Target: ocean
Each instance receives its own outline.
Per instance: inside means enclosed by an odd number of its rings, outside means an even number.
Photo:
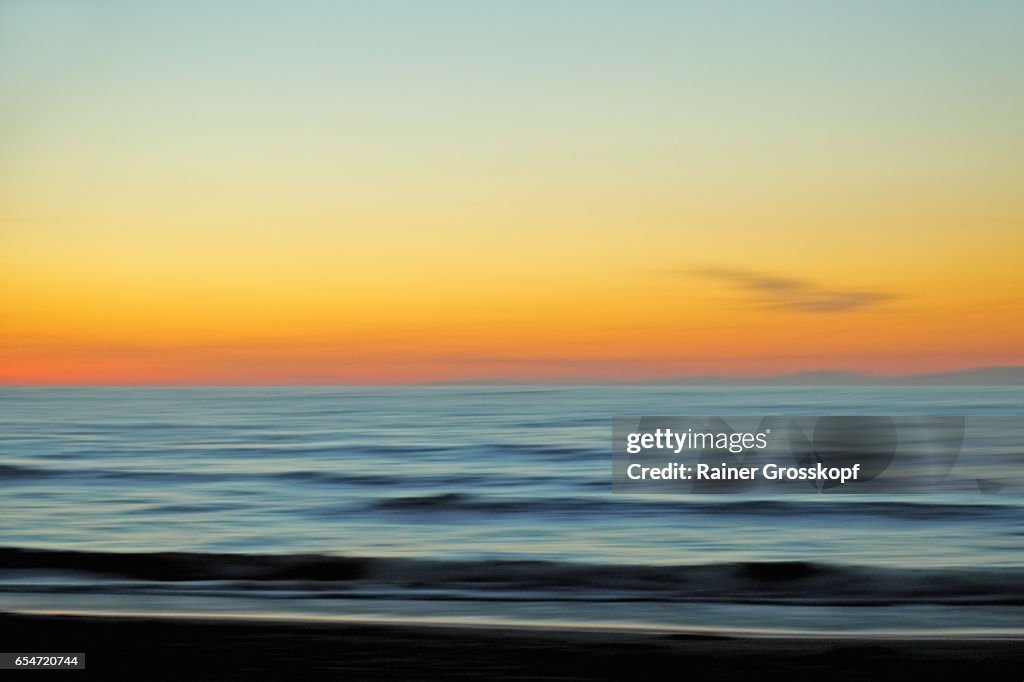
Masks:
[[[1024,636],[1024,500],[1015,486],[996,496],[973,491],[895,495],[613,495],[610,442],[613,415],[632,415],[1022,415],[1020,387],[833,387],[523,386],[429,386],[425,387],[11,388],[0,390],[0,610],[20,612],[182,614],[339,620],[486,624],[774,635]],[[992,479],[1018,482],[1024,469],[1024,444],[993,434],[1000,446]]]

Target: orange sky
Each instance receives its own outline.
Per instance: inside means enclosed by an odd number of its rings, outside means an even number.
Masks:
[[[280,17],[168,6],[153,15],[87,13],[72,3],[42,14],[29,3],[0,11],[0,73],[5,151],[0,161],[0,380],[9,384],[130,383],[389,383],[468,380],[617,381],[709,374],[761,375],[827,369],[899,374],[1024,363],[1024,176],[1020,71],[1010,67],[1023,50],[999,18],[938,17],[930,32],[900,33],[918,18],[898,15],[880,34],[874,16],[820,17],[831,39],[807,38],[782,16],[731,28],[712,6],[700,11],[719,39],[702,38],[679,8],[637,9],[630,25],[603,14],[584,24],[520,21],[482,41],[478,34],[498,10],[447,8],[466,33],[432,15],[395,26],[366,8],[357,40],[333,40],[331,24],[307,7],[280,36]],[[970,58],[948,53],[947,28],[971,46]],[[619,52],[601,49],[614,35]]]

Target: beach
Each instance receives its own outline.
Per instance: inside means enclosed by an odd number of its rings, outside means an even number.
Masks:
[[[4,648],[10,651],[72,651],[86,654],[86,673],[98,679],[194,680],[463,679],[539,679],[544,680],[686,678],[729,680],[787,677],[798,679],[827,675],[830,680],[927,678],[943,675],[956,679],[1018,679],[1024,662],[1024,642],[1014,639],[992,640],[961,638],[750,638],[632,632],[356,623],[335,624],[237,619],[141,618],[7,614],[0,616],[0,628],[7,633]]]

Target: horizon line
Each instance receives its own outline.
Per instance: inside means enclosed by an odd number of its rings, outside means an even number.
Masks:
[[[519,386],[669,386],[676,385],[696,387],[742,386],[884,386],[945,385],[966,386],[1024,386],[1024,365],[994,365],[936,372],[887,375],[839,369],[813,370],[758,376],[734,374],[711,374],[677,375],[659,379],[537,378],[527,380],[506,378],[464,379],[403,382],[354,382],[330,379],[305,381],[253,382],[203,382],[191,381],[46,383],[0,383],[0,388],[271,388],[300,387],[350,387],[377,388],[400,387]]]

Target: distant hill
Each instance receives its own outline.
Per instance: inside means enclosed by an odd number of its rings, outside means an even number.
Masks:
[[[852,372],[836,371],[804,372],[757,378],[721,375],[682,377],[655,383],[710,386],[867,386],[889,385],[904,386],[1024,386],[1024,367],[1020,366],[978,368],[958,371],[897,376],[883,376]]]
[[[735,375],[706,375],[669,377],[658,380],[632,380],[628,379],[612,380],[545,380],[522,381],[504,378],[492,378],[473,381],[447,381],[430,383],[437,386],[515,386],[538,385],[669,385],[692,386],[1024,386],[1024,366],[1003,366],[978,368],[948,372],[887,376],[837,370],[829,370],[794,373],[763,377],[747,377]]]

